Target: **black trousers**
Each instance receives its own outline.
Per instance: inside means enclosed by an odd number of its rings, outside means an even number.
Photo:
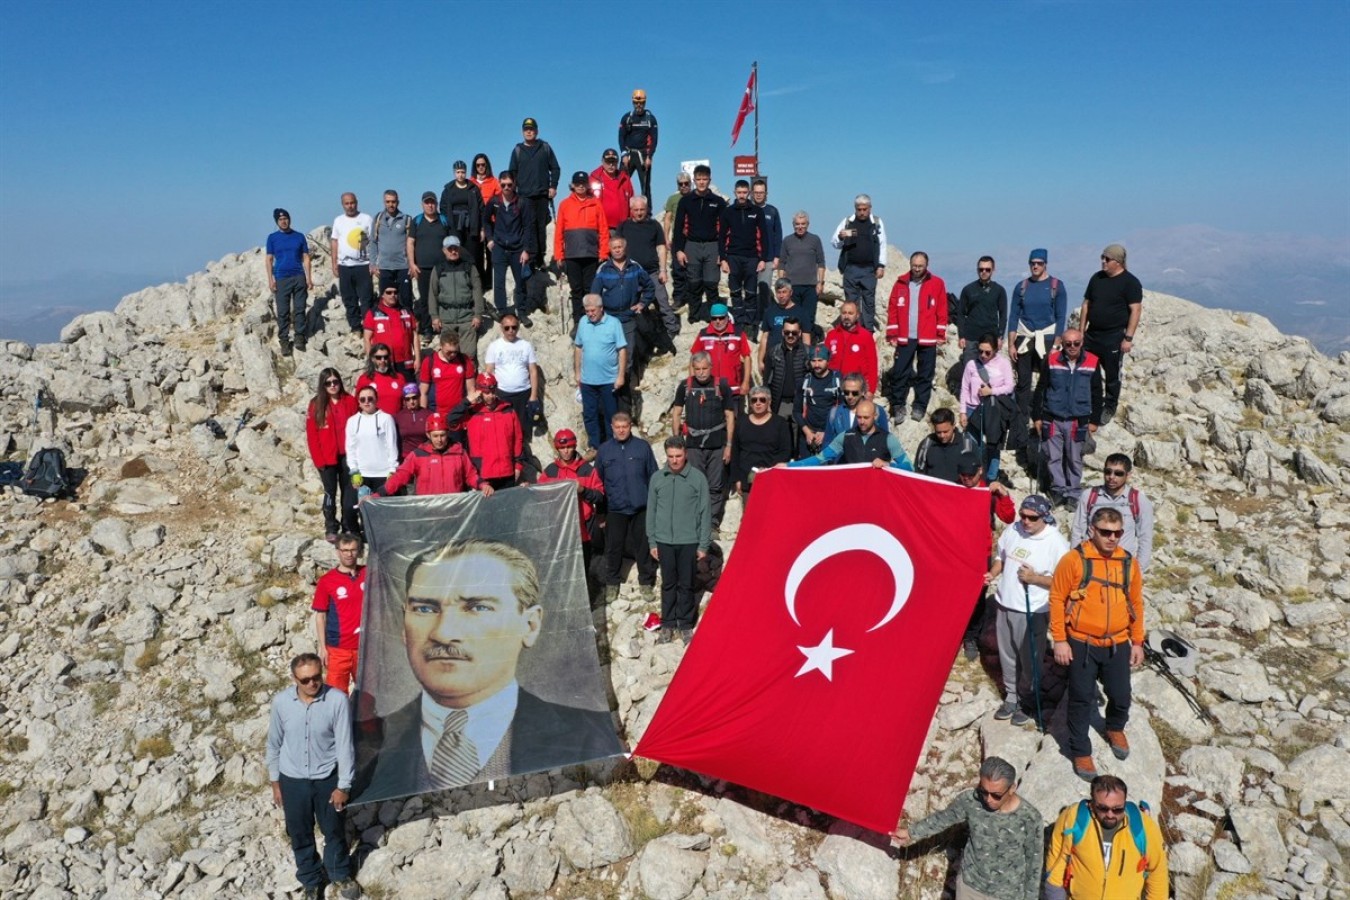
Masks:
[[[1070,638],[1068,642],[1074,655],[1068,671],[1068,704],[1067,708],[1068,748],[1072,757],[1091,755],[1089,735],[1090,718],[1096,703],[1095,684],[1100,680],[1107,698],[1105,713],[1105,729],[1109,731],[1124,731],[1131,703],[1130,659],[1130,643],[1126,641],[1107,647],[1098,647]]]
[[[606,585],[619,585],[625,551],[637,564],[640,586],[653,586],[656,582],[656,561],[652,559],[648,545],[645,523],[645,508],[632,513],[609,512],[606,517],[605,559],[606,563]]]
[[[349,328],[353,331],[360,331],[365,314],[370,310],[374,299],[372,275],[368,266],[364,264],[351,266],[338,265],[338,279],[339,291],[344,307]]]
[[[354,534],[358,533],[355,490],[350,486],[350,474],[346,466],[345,457],[340,457],[337,465],[318,468],[324,492],[323,510],[326,534],[335,534],[341,531]]]
[[[530,391],[528,390],[518,392],[498,391],[498,397],[511,405],[519,420],[525,448],[526,456],[529,457],[529,447],[533,424],[529,419],[527,408]]]
[[[569,286],[573,324],[577,324],[584,314],[582,301],[594,280],[599,264],[599,258],[584,258],[578,259],[566,258],[562,264]]]
[[[912,410],[922,413],[926,412],[931,396],[936,366],[937,348],[933,346],[920,346],[912,341],[895,347],[895,356],[890,380],[891,388],[890,404],[893,417],[900,417],[907,402],[912,387],[913,393]]]
[[[694,588],[694,578],[697,566],[697,544],[669,544],[659,543],[658,548],[661,579],[661,622],[663,628],[693,629],[697,610]]]
[[[338,785],[337,768],[322,779],[299,779],[281,775],[279,780],[286,829],[296,863],[296,878],[304,887],[320,887],[329,882],[336,882],[352,877],[353,869],[345,837],[344,814],[336,811],[331,802],[331,795]],[[324,838],[323,860],[318,855],[314,832],[316,823]]]
[[[417,286],[417,294],[412,309],[414,314],[418,321],[420,333],[423,337],[431,337],[435,334],[431,325],[431,318],[429,310],[429,297],[431,280],[434,276],[434,266],[428,266],[420,269],[416,280]]]
[[[548,247],[546,229],[551,219],[549,196],[545,195],[523,198],[532,206],[535,234],[534,246],[537,250],[532,255],[532,265],[539,267],[549,255],[546,251]]]
[[[1014,420],[1009,424],[1007,446],[1011,450],[1026,450],[1029,440],[1029,426],[1032,416],[1033,379],[1045,377],[1046,359],[1040,352],[1036,341],[1031,341],[1027,350],[1018,353],[1016,364],[1016,376],[1015,397],[1017,405],[1017,414]]]
[[[1084,348],[1099,358],[1102,375],[1101,382],[1103,390],[1099,393],[1094,392],[1091,422],[1100,425],[1102,413],[1107,410],[1114,414],[1118,405],[1122,383],[1122,368],[1124,357],[1120,346],[1125,334],[1124,328],[1105,332],[1089,332],[1084,338]]]

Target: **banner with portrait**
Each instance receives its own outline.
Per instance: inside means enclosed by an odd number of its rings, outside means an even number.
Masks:
[[[608,703],[609,690],[599,662],[578,534],[576,489],[570,483],[505,489],[485,498],[479,492],[371,500],[361,506],[368,539],[368,569],[355,702],[357,767],[353,803],[372,802],[560,767],[624,753]]]

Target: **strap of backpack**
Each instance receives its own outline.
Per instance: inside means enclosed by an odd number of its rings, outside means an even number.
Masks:
[[[976,366],[977,374],[985,386],[990,386],[990,379],[986,367],[978,358],[974,360]]]

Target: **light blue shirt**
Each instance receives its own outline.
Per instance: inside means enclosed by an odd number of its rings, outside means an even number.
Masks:
[[[582,349],[581,370],[581,383],[589,385],[610,385],[618,378],[618,351],[627,347],[622,325],[618,319],[606,313],[597,323],[584,316],[580,319],[573,345]]]
[[[312,702],[307,703],[300,699],[296,686],[292,685],[273,698],[266,749],[266,762],[270,781],[278,781],[280,775],[297,779],[317,780],[327,777],[336,766],[338,773],[338,788],[347,792],[351,790],[355,761],[351,719],[347,694],[325,684]]]

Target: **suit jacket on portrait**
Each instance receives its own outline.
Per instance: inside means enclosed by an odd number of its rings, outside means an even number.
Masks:
[[[467,784],[554,768],[620,754],[625,751],[615,732],[610,714],[548,702],[522,689],[518,695],[517,706],[509,729],[483,768]],[[369,802],[405,796],[433,789],[421,743],[421,695],[389,715],[356,720],[357,768],[352,802]],[[367,704],[358,702],[358,709]]]

